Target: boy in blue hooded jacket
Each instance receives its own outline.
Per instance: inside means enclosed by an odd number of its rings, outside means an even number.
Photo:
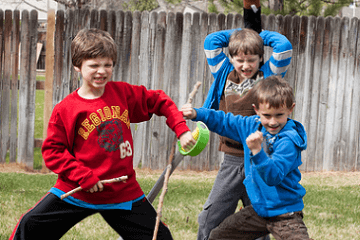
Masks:
[[[257,83],[253,88],[254,98],[253,106],[257,115],[247,117],[230,113],[226,114],[222,111],[217,111],[204,108],[193,109],[190,104],[184,105],[181,110],[184,116],[195,121],[202,121],[208,126],[210,130],[244,144],[245,177],[244,184],[251,202],[251,205],[228,217],[216,228],[212,230],[209,239],[254,239],[270,233],[277,239],[309,239],[306,227],[302,219],[303,215],[302,211],[304,207],[303,198],[306,192],[303,186],[299,183],[301,179],[301,174],[298,167],[302,164],[301,157],[301,151],[305,150],[307,145],[307,138],[305,130],[302,124],[287,117],[293,112],[295,104],[293,89],[286,81],[277,76],[271,76]]]

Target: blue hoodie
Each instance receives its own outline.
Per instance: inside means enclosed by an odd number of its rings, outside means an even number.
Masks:
[[[303,199],[306,192],[305,188],[299,183],[301,179],[301,174],[298,168],[302,163],[301,158],[301,151],[306,149],[307,143],[307,138],[305,130],[302,124],[292,119],[288,119],[287,123],[279,133],[275,135],[271,135],[264,127],[260,128],[266,142],[261,151],[254,156],[246,144],[246,138],[257,130],[260,125],[260,117],[256,115],[248,117],[244,117],[240,115],[235,116],[231,113],[226,114],[222,111],[217,111],[210,109],[200,108],[196,109],[197,115],[195,121],[201,121],[205,123],[211,131],[215,132],[222,136],[230,138],[243,144],[244,148],[245,176],[244,184],[253,207],[259,216],[264,217],[272,217],[291,212],[300,211],[304,208]]]

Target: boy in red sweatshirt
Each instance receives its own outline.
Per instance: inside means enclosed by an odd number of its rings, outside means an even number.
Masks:
[[[131,85],[125,82],[111,82],[113,67],[117,58],[116,44],[109,33],[96,29],[82,29],[75,37],[71,46],[72,60],[75,70],[82,75],[83,82],[81,87],[66,97],[59,103],[55,107],[50,118],[46,138],[42,147],[42,153],[46,166],[58,175],[57,183],[32,209],[22,216],[10,239],[60,239],[71,227],[92,214],[99,213],[112,228],[124,239],[152,239],[157,214],[155,210],[147,200],[136,179],[136,175],[133,166],[133,141],[130,127],[130,123],[136,123],[149,120],[153,114],[167,117],[166,123],[176,134],[184,148],[189,149],[196,143],[182,115],[173,101],[162,90],[148,90],[143,86]],[[157,239],[173,239],[169,230],[162,222],[159,228]],[[108,184],[101,184],[101,180],[116,178],[128,175],[127,181]],[[82,190],[61,201],[60,196],[69,191],[80,186]]]

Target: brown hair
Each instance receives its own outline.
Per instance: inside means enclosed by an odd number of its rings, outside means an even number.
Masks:
[[[275,108],[279,108],[285,105],[289,109],[291,109],[295,100],[293,89],[289,84],[289,83],[284,80],[279,76],[270,76],[265,79],[260,81],[254,86],[252,90],[254,94],[255,103],[254,103],[256,108],[259,109],[259,104],[268,103],[270,107]]]
[[[230,56],[233,57],[237,55],[241,52],[242,52],[246,55],[258,55],[262,58],[264,53],[263,41],[259,34],[255,31],[251,29],[244,28],[244,29],[233,32],[230,38],[228,48]]]
[[[85,60],[100,57],[109,57],[113,62],[114,66],[117,58],[117,48],[115,43],[113,39],[109,33],[105,31],[98,29],[92,28],[90,29],[83,29],[79,31],[73,40],[71,44],[71,52],[72,62],[75,67],[81,67],[83,60]]]

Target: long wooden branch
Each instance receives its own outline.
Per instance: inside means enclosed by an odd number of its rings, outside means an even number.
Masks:
[[[168,180],[170,176],[172,168],[172,162],[174,157],[176,146],[177,141],[177,137],[175,135],[175,138],[172,144],[171,151],[168,162],[168,165],[166,169],[165,178],[163,187],[162,192],[159,199],[156,222],[153,236],[153,240],[156,240],[159,226],[161,217],[162,215],[162,208],[165,195],[167,191]],[[189,95],[189,97],[187,103],[192,103],[193,100],[201,84],[201,82],[197,82],[194,86],[194,87],[192,91]]]

